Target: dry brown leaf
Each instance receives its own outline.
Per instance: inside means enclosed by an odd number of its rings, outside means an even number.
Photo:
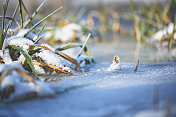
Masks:
[[[39,62],[41,63],[37,62],[33,62],[33,64],[41,66],[50,68],[59,70],[60,71],[66,73],[70,75],[74,75],[72,73],[62,69],[63,68],[52,65],[47,64],[42,62],[43,63]]]
[[[38,86],[40,85],[36,82],[28,75],[22,71],[16,68],[12,68],[14,69],[9,69],[2,73],[2,75],[0,77],[0,84],[1,84],[5,77],[6,75],[7,77],[8,73],[14,70],[24,78],[28,81],[31,82],[37,86]]]

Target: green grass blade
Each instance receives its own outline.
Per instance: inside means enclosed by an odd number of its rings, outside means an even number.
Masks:
[[[85,45],[84,50],[84,51],[88,57],[89,56],[91,58],[92,62],[96,62],[95,61],[93,58],[93,57]]]
[[[35,44],[36,44],[41,40],[39,39],[43,39],[41,38],[45,35],[43,34],[44,35],[39,36],[34,43]]]
[[[78,58],[80,56],[85,47],[85,46],[91,35],[89,32],[89,35],[88,35],[86,40],[83,45],[83,46],[80,51],[78,55]]]
[[[174,20],[174,28],[172,34],[169,35],[169,39],[168,42],[169,40],[168,50],[172,49],[172,45],[174,40],[175,28],[176,25]]]
[[[134,25],[135,30],[136,34],[136,38],[138,42],[141,42],[141,34],[138,23],[136,19],[136,15],[134,7],[133,0],[130,0],[130,6],[132,14]]]
[[[70,44],[63,47],[59,48],[57,48],[56,51],[61,51],[66,50],[72,48],[78,47],[82,47],[82,45],[80,44]]]
[[[23,0],[22,2],[22,6],[24,9],[24,10],[28,16],[30,19],[31,17],[27,9],[24,4]]]
[[[176,8],[176,1],[174,0],[172,0],[172,2],[175,8]]]
[[[5,38],[8,30],[11,26],[12,25],[12,21],[10,21],[7,26],[6,30],[4,34],[4,36]],[[12,19],[14,19],[16,15],[19,5],[18,3],[13,14]]]
[[[61,51],[73,48],[77,47],[81,47],[82,49],[83,45],[79,44],[71,44],[64,46],[65,47],[57,48],[56,51]],[[87,47],[85,46],[83,50],[87,56],[89,56],[91,58],[92,62],[96,62],[95,61],[93,58],[93,57]]]
[[[135,73],[138,69],[139,63],[139,58],[138,61],[134,70]]]
[[[72,13],[72,15],[70,15],[70,18],[71,22],[78,24],[78,22],[76,18],[76,15],[75,17]]]
[[[24,24],[24,28],[28,27],[27,26],[30,22],[30,21],[34,20],[33,19],[39,11],[43,6],[45,2],[42,2],[42,3],[36,10],[32,15]]]
[[[25,37],[35,28],[40,25],[43,21],[50,17],[63,8],[61,7],[57,9],[45,17],[37,23],[32,27],[30,29],[24,36]]]
[[[5,38],[4,35],[4,25],[5,17],[8,5],[9,0],[6,0],[4,4],[3,3],[3,8],[4,12],[3,10],[3,16],[1,24],[0,35],[0,50],[1,50],[3,45],[4,39]]]
[[[23,19],[22,6],[22,0],[19,0],[19,4],[20,8],[19,6],[20,14],[20,16],[21,28],[23,28]]]
[[[34,66],[32,62],[32,58],[24,51],[19,47],[18,47],[14,45],[10,46],[14,49],[15,49],[21,52],[24,56],[27,61],[27,62],[29,65],[35,77],[38,79],[37,73],[36,72],[34,68]]]
[[[165,7],[162,15],[163,15],[163,18],[167,16],[168,13],[171,6],[172,0],[170,0]]]
[[[45,23],[40,31],[38,35],[38,37],[34,43],[35,44],[36,44],[41,40],[39,39],[43,39],[41,38],[45,35],[44,34],[40,36],[40,35],[44,29],[46,25],[46,23]]]
[[[43,31],[46,25],[46,22],[42,27],[39,33],[38,34],[38,38],[40,35]]]

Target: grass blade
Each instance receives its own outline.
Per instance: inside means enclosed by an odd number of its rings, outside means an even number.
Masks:
[[[39,86],[39,84],[33,80],[30,76],[19,69],[15,68],[11,68],[13,69],[8,69],[1,75],[0,80],[0,86],[1,84],[4,79],[8,74],[10,72],[14,70],[18,73],[24,78],[28,81],[31,82],[37,86]]]
[[[172,3],[176,9],[176,1],[174,0],[172,0]]]
[[[19,4],[20,8],[19,6],[20,14],[20,18],[21,26],[23,29],[23,20],[22,7],[22,0],[19,0]]]
[[[37,73],[36,72],[34,68],[34,66],[32,62],[32,58],[24,51],[20,48],[14,45],[10,46],[14,49],[15,49],[21,52],[27,61],[27,62],[29,65],[35,77],[38,79]]]
[[[12,21],[10,21],[7,26],[6,30],[4,34],[4,37],[6,37],[7,32],[10,27],[11,27],[12,23]],[[16,15],[19,5],[20,4],[17,4],[16,8],[13,14],[12,19],[14,19]]]
[[[44,29],[46,25],[46,23],[45,23],[40,31],[38,35],[38,37],[34,43],[35,44],[36,44],[41,40],[39,39],[43,39],[41,38],[45,35],[44,34],[40,36],[40,35]]]
[[[59,51],[54,51],[47,47],[40,45],[29,45],[29,47],[35,46],[38,47],[48,50],[58,55],[59,55],[68,61],[76,65],[75,69],[76,71],[79,67],[79,66],[76,60],[73,58]]]
[[[38,38],[43,31],[46,25],[46,23],[45,23],[39,33],[38,36]]]
[[[31,17],[26,7],[25,6],[23,1],[21,1],[22,3],[22,7],[23,5],[24,10],[28,16],[30,19]]]
[[[57,12],[63,8],[61,7],[57,9],[45,17],[37,23],[32,27],[30,29],[24,36],[25,37],[35,28],[39,25],[45,20],[53,15]]]
[[[6,19],[11,20],[11,21],[16,23],[17,24],[20,29],[21,27],[18,22],[14,19],[10,17],[6,16],[5,17]],[[3,16],[0,16],[0,18],[3,18]]]
[[[23,76],[23,79],[24,77],[27,81],[31,82],[37,86],[41,86],[39,84],[32,79],[29,75],[22,71],[18,69],[15,69],[16,72],[22,76]]]
[[[4,34],[4,22],[7,9],[9,0],[6,0],[5,3],[4,5],[3,3],[3,11],[4,9],[3,16],[1,25],[0,34],[0,50],[1,50],[3,45],[4,39],[5,38],[3,32]]]
[[[42,3],[36,10],[32,15],[24,24],[24,28],[28,27],[27,26],[30,22],[30,21],[34,20],[33,19],[39,11],[43,6],[45,2],[42,2]]]
[[[169,11],[171,6],[172,0],[170,0],[165,7],[163,12],[162,15],[163,20],[167,23],[171,22],[170,21],[170,20],[167,14],[168,14]]]
[[[85,46],[91,35],[89,32],[89,35],[88,35],[86,40],[83,45],[78,55],[78,57],[81,55],[83,50],[84,50]]]
[[[80,44],[70,44],[63,47],[59,48],[57,48],[56,51],[61,51],[66,50],[71,48],[80,47],[82,48],[82,45]]]
[[[44,29],[46,25],[46,23],[45,23],[40,31],[38,35],[38,37],[34,43],[35,44],[39,43],[37,42],[40,41],[40,39],[45,35],[41,35],[40,37],[40,35]]]
[[[39,36],[34,43],[35,44],[36,44],[41,40],[39,39],[43,39],[41,38],[45,35],[43,34],[44,35]]]
[[[138,69],[139,61],[139,60],[138,58],[138,61],[134,70],[135,73]]]
[[[134,7],[133,0],[130,0],[130,6],[132,14],[134,25],[135,30],[136,34],[136,38],[138,42],[141,42],[141,35],[138,23],[136,19],[136,15]]]
[[[83,45],[79,44],[69,44],[69,45],[59,48],[56,49],[56,51],[61,51],[73,48],[77,47],[81,47],[82,49]],[[85,46],[83,50],[84,50],[85,54],[90,57],[92,62],[96,62],[95,61],[93,58],[93,57],[86,46]]]
[[[168,39],[169,37],[168,44],[168,50],[172,49],[172,45],[174,40],[175,28],[176,25],[174,20],[174,27],[173,32],[169,35]]]
[[[52,69],[55,70],[55,69],[68,74],[70,75],[74,75],[72,73],[62,69],[62,68],[52,65],[47,64],[43,62],[33,62],[33,64],[38,65],[43,67],[47,67]]]

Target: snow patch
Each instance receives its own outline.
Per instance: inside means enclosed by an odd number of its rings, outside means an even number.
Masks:
[[[173,34],[172,33],[174,29],[174,24],[173,23],[169,23],[168,27],[155,33],[151,38],[153,41],[160,41],[161,39],[169,34]],[[176,33],[174,33],[174,39],[176,39]],[[175,28],[176,28],[176,27],[175,26]]]

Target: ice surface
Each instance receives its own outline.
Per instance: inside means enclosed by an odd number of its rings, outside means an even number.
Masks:
[[[174,117],[176,114],[172,111],[176,109],[176,69],[176,63],[147,64],[143,64],[139,65],[138,71],[134,73],[135,64],[131,63],[125,63],[121,62],[121,69],[109,72],[107,70],[111,63],[102,62],[100,63],[92,64],[85,67],[84,69],[88,69],[88,72],[78,72],[78,74],[73,76],[68,76],[62,77],[63,81],[60,81],[54,85],[51,85],[56,93],[56,98],[51,98],[39,99],[22,102],[7,105],[0,102],[0,116],[11,117],[11,116],[24,117],[22,116],[29,117],[37,116],[48,117],[56,117],[60,116],[65,117],[126,117],[143,117],[148,115],[152,116],[156,115],[159,117],[163,117],[163,114],[168,113]],[[158,93],[158,103],[159,103],[157,111],[153,110],[154,94]],[[57,75],[53,78],[59,78]],[[158,88],[158,92],[156,92],[156,88]]]

